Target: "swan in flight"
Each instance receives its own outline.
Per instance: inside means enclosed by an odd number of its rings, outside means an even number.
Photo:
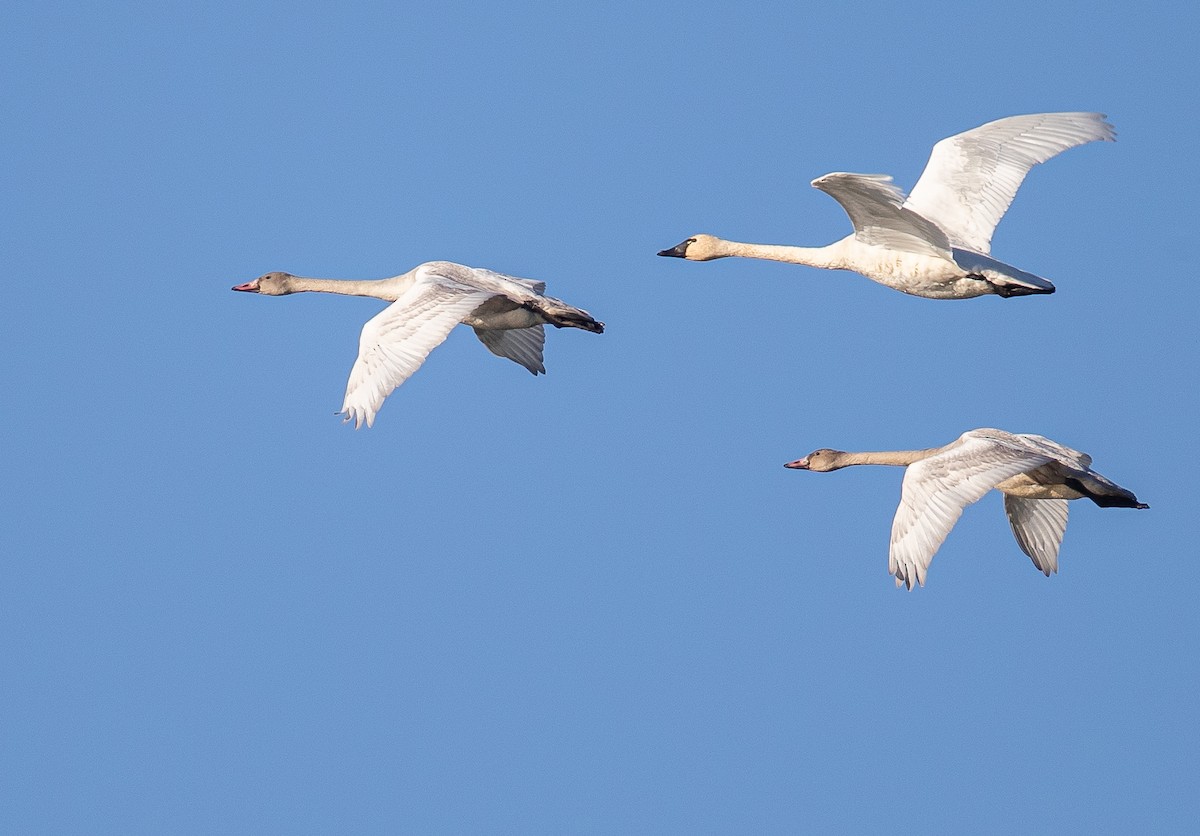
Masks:
[[[977,501],[993,488],[1003,492],[1006,513],[1019,547],[1047,577],[1058,569],[1058,552],[1068,520],[1068,500],[1087,498],[1102,507],[1148,508],[1136,496],[1091,469],[1091,457],[1038,435],[1015,434],[995,429],[980,428],[966,432],[946,446],[920,450],[853,453],[821,448],[801,459],[785,464],[787,468],[824,472],[854,465],[893,465],[906,467],[899,506],[893,522],[888,566],[897,586],[924,585],[931,560],[966,506]]]
[[[907,198],[889,176],[836,172],[814,179],[811,184],[839,201],[854,226],[854,234],[829,245],[816,248],[734,242],[699,234],[657,254],[699,261],[735,256],[773,260],[829,269],[849,269],[903,293],[935,299],[961,299],[996,293],[1002,297],[1054,293],[1053,283],[990,257],[991,236],[1031,167],[1085,142],[1115,140],[1115,131],[1100,113],[1067,112],[1011,116],[941,140],[935,145],[923,173]]]
[[[605,327],[587,312],[544,294],[545,284],[450,262],[436,261],[419,265],[407,273],[387,279],[362,281],[307,278],[275,271],[231,289],[274,296],[313,291],[378,298],[393,303],[363,325],[358,356],[351,370],[342,410],[346,421],[371,426],[385,398],[419,368],[431,351],[445,340],[453,327],[461,322],[471,326],[488,351],[519,363],[535,375],[546,372],[543,363],[544,325],[578,328],[600,334]]]

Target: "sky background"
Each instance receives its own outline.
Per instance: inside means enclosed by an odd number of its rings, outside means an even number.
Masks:
[[[1183,832],[1198,821],[1197,362],[1195,102],[1197,10],[1188,4],[936,3],[290,4],[240,1],[203,4],[6,2],[0,17],[2,347],[4,524],[0,527],[0,830],[7,832],[1063,832]],[[904,296],[853,274],[733,258],[699,265],[653,255],[698,232],[767,243],[823,245],[850,231],[841,207],[807,183],[827,171],[885,172],[910,189],[936,140],[1005,115],[1052,110],[1107,112],[1119,141],[1076,148],[1033,171],[993,240],[996,257],[1056,282],[1055,296],[942,302]],[[1043,434],[1094,455],[1096,468],[1152,505],[1140,512],[1074,503],[1057,577],[1042,578],[1012,540],[997,494],[968,509],[935,559],[924,590],[896,591],[885,567],[901,472],[877,467],[811,475],[780,466],[818,447],[885,449],[939,446],[980,425]],[[536,279],[609,325],[605,335],[550,330],[544,378],[492,356],[462,327],[385,404],[373,429],[355,432],[334,417],[373,300],[310,294],[278,299],[229,292],[270,269],[338,278],[384,278],[440,258]]]

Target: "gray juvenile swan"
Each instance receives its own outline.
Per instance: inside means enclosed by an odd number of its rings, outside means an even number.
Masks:
[[[914,580],[923,587],[931,560],[966,507],[994,488],[1003,493],[1006,513],[1019,547],[1047,577],[1058,570],[1057,555],[1068,520],[1068,500],[1087,498],[1102,507],[1149,508],[1131,493],[1091,469],[1091,457],[1038,435],[1015,434],[995,429],[982,428],[968,431],[946,446],[920,450],[852,453],[822,448],[784,467],[823,472],[850,466],[871,464],[905,466],[900,503],[893,522],[888,566],[897,586],[912,588]]]
[[[493,354],[516,361],[535,375],[546,372],[542,359],[545,324],[602,333],[605,327],[587,312],[544,294],[545,284],[450,262],[436,261],[419,265],[407,273],[387,279],[362,281],[308,278],[275,271],[231,289],[276,296],[306,291],[313,291],[378,298],[393,303],[363,325],[358,356],[352,368],[341,413],[358,428],[364,423],[370,428],[385,398],[418,369],[432,350],[444,341],[453,327],[460,323],[472,326],[480,340]]]
[[[854,234],[829,245],[816,248],[734,242],[707,235],[696,235],[657,255],[704,261],[731,256],[758,258],[825,268],[851,270],[903,293],[935,299],[964,299],[993,293],[1004,297],[1054,293],[1053,283],[990,257],[992,234],[1031,167],[1073,147],[1097,140],[1114,141],[1114,129],[1100,113],[1066,112],[1014,116],[994,121],[942,140],[935,145],[923,174],[907,198],[889,176],[834,172],[811,182],[842,204],[854,227]]]

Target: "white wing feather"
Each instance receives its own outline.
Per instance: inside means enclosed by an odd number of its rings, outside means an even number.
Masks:
[[[1047,463],[1052,457],[1011,443],[1012,434],[987,430],[974,430],[963,434],[954,444],[934,455],[914,463],[907,468],[903,479],[901,500],[893,522],[888,570],[896,577],[896,584],[912,588],[914,582],[923,586],[932,558],[961,515],[964,508],[978,500],[1002,481]]]
[[[989,254],[992,235],[1030,169],[1066,150],[1093,141],[1115,139],[1115,130],[1100,113],[1069,112],[1023,115],[1000,119],[942,140],[935,145],[922,175],[904,203],[905,207],[936,223],[948,236],[952,244],[985,254]]]
[[[951,258],[950,243],[945,233],[934,224],[904,206],[905,198],[903,192],[893,184],[890,176],[834,172],[813,180],[811,185],[827,193],[841,204],[853,224],[855,238],[862,243],[905,252]]]
[[[495,293],[459,284],[429,271],[422,271],[414,284],[394,302],[366,323],[362,330],[358,357],[351,371],[341,412],[347,421],[354,420],[356,430],[364,422],[370,427],[385,398],[418,369],[432,350],[444,341],[453,327]]]
[[[523,366],[535,375],[546,373],[543,361],[543,350],[545,339],[544,326],[539,324],[531,327],[512,329],[473,329],[481,342],[495,355],[513,360]]]
[[[1006,494],[1004,498],[1006,514],[1018,545],[1040,571],[1048,577],[1058,571],[1057,555],[1067,526],[1069,507],[1066,499],[1025,499]]]

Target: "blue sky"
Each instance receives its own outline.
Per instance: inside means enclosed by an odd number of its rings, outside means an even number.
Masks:
[[[3,341],[5,515],[0,603],[0,828],[7,832],[1077,832],[1181,831],[1196,822],[1197,565],[1195,264],[1198,111],[1188,103],[1198,13],[1182,3],[1131,10],[1072,4],[594,4],[207,4],[15,3],[0,12]],[[906,297],[853,274],[734,259],[696,265],[653,255],[698,231],[766,243],[827,244],[850,229],[840,206],[807,184],[826,171],[886,172],[911,188],[936,140],[1001,116],[1048,110],[1105,111],[1120,139],[1073,150],[1033,171],[993,240],[995,256],[1056,282],[1055,296],[942,302]],[[1043,434],[1092,454],[1098,469],[1152,505],[1145,513],[1074,504],[1057,577],[1043,579],[1013,543],[996,494],[969,509],[935,559],[925,590],[897,592],[886,572],[888,534],[902,474],[886,468],[808,475],[780,467],[815,448],[880,449],[935,446],[979,425]],[[354,432],[334,417],[372,300],[306,294],[277,300],[228,291],[267,270],[359,279],[389,276],[440,258],[533,278],[608,323],[608,333],[550,332],[543,378],[490,355],[462,328],[386,403],[373,430]]]

